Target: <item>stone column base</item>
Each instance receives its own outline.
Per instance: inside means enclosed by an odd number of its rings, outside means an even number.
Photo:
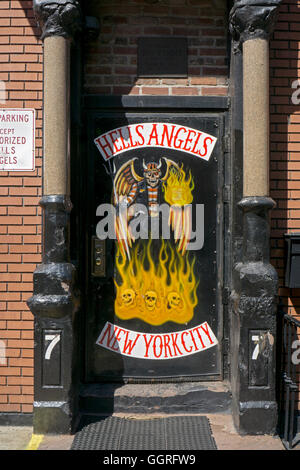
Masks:
[[[34,414],[34,432],[39,434],[56,433],[70,433],[76,408],[76,397],[74,391],[76,383],[75,377],[76,361],[75,357],[76,349],[75,323],[77,319],[76,313],[79,305],[78,295],[75,290],[75,267],[68,260],[68,236],[69,214],[71,206],[68,196],[60,195],[43,196],[40,203],[44,209],[43,214],[44,244],[43,263],[37,267],[34,273],[34,293],[27,303],[35,318],[35,391]]]
[[[277,415],[277,409],[275,389],[275,378],[276,366],[275,361],[276,327],[277,295],[277,273],[274,268],[269,262],[269,233],[268,212],[274,204],[271,198],[263,197],[253,198],[249,197],[241,201],[240,206],[244,212],[244,261],[236,265],[234,272],[234,290],[231,295],[231,353],[232,357],[231,374],[233,401],[233,412],[234,422],[238,431],[242,434],[272,434],[276,433]]]

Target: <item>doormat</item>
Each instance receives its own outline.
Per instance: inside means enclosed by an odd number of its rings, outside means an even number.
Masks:
[[[113,417],[85,416],[81,422],[80,429],[76,434],[70,450],[217,450],[215,441],[212,435],[209,420],[204,416],[181,416],[161,418],[140,419]]]

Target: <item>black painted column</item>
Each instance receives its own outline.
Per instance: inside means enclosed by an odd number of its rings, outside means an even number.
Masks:
[[[76,378],[78,374],[76,363],[76,340],[75,327],[79,302],[75,289],[76,276],[75,267],[70,263],[69,252],[69,218],[72,206],[69,195],[70,158],[69,153],[70,92],[69,77],[70,42],[81,26],[81,15],[77,1],[63,0],[57,1],[47,0],[33,1],[38,22],[42,28],[42,38],[44,42],[44,109],[43,196],[40,203],[43,209],[43,251],[42,264],[37,267],[34,274],[34,295],[27,301],[35,319],[35,367],[34,432],[38,434],[55,433],[71,433],[73,418],[76,413]]]
[[[230,15],[230,26],[233,39],[233,55],[241,56],[243,63],[243,97],[243,194],[238,206],[243,217],[242,238],[243,249],[239,260],[234,266],[231,300],[231,378],[233,401],[233,414],[235,426],[241,434],[272,434],[276,432],[277,416],[277,407],[275,389],[275,376],[276,368],[275,357],[277,294],[277,273],[270,263],[269,246],[269,212],[276,204],[269,196],[269,132],[268,39],[276,20],[277,7],[282,0],[236,0]]]

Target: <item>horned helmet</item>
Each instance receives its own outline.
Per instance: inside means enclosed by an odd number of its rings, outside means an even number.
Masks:
[[[162,164],[161,160],[160,159],[159,163],[153,162],[152,162],[145,164],[145,162],[143,159],[143,165],[144,173],[143,173],[147,183],[147,185],[154,188],[158,185],[161,175],[162,174],[160,169]]]

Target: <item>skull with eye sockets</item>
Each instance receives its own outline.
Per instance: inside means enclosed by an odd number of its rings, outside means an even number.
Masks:
[[[177,292],[170,292],[167,297],[168,303],[168,309],[175,308],[181,308],[182,306],[182,300],[180,296]]]
[[[145,293],[145,302],[147,309],[151,311],[155,309],[157,302],[157,293],[154,291],[153,291],[150,290]]]
[[[135,293],[133,289],[125,289],[122,294],[121,296],[122,300],[124,306],[128,307],[132,305],[134,305],[133,304],[135,300]]]

